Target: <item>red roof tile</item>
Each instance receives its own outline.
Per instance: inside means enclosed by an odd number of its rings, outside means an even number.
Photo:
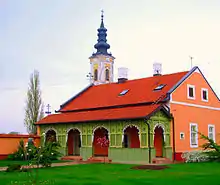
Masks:
[[[139,79],[133,80],[129,80],[124,83],[119,84],[117,83],[105,84],[101,85],[93,86],[89,88],[82,93],[76,98],[72,100],[68,103],[62,107],[60,111],[77,110],[83,109],[94,108],[113,106],[129,104],[133,104],[149,102],[153,102],[163,95],[164,95],[179,81],[189,72],[187,70],[186,72],[182,72],[170,74],[159,76],[154,76],[146,78]],[[158,91],[153,91],[156,87],[161,84],[167,84],[162,90]],[[130,90],[123,96],[118,96],[121,91],[128,89]]]
[[[59,123],[66,123],[83,122],[90,121],[103,120],[107,120],[132,119],[143,118],[152,113],[158,108],[161,106],[159,104],[155,104],[153,105],[135,106],[131,107],[115,108],[108,109],[94,110],[87,111],[71,112],[62,113],[50,115],[44,118],[37,123],[35,124],[40,124]]]

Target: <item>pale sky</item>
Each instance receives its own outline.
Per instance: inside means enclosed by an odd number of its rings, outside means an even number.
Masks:
[[[89,81],[86,76],[90,69],[89,58],[95,50],[93,46],[97,41],[97,29],[100,24],[100,11],[104,8],[104,22],[108,32],[107,40],[111,47],[109,51],[116,57],[115,64],[115,79],[117,79],[117,67],[127,67],[129,71],[128,77],[131,79],[152,76],[153,72],[152,67],[155,61],[162,63],[164,74],[169,73],[190,70],[191,66],[189,56],[193,56],[193,66],[198,65],[219,97],[220,95],[219,70],[220,66],[220,0],[111,0],[0,0],[0,123],[0,133],[6,133],[11,131],[26,132],[23,122],[26,94],[30,75],[36,68],[40,74],[43,103],[52,105],[52,111],[58,110],[60,105],[88,85]]]

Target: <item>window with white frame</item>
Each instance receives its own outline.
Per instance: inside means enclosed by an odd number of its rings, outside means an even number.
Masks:
[[[189,85],[188,83],[187,88],[187,95],[188,99],[195,99],[195,86],[193,85]]]
[[[190,126],[190,147],[195,148],[193,147],[198,147],[198,125],[195,123],[191,123]]]
[[[206,101],[207,103],[208,99],[208,89],[202,88],[201,91],[201,97],[202,101]]]
[[[208,126],[208,137],[213,140],[215,141],[215,126],[210,124]]]

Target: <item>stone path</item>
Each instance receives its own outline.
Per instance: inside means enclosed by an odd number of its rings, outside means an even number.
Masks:
[[[79,164],[86,164],[89,162],[84,162],[72,161],[74,162],[70,161],[72,162],[68,162],[56,163],[52,163],[51,167],[52,167],[67,166]],[[36,168],[37,166],[36,165],[30,166],[32,167],[25,165],[21,166],[24,168]],[[0,171],[5,171],[7,168],[8,167],[0,167]],[[40,168],[42,167],[41,165]]]

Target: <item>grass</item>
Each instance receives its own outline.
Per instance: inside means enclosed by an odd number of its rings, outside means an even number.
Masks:
[[[13,164],[28,165],[29,162],[27,161],[20,161],[6,160],[0,160],[0,167],[5,167],[9,165],[10,163],[10,165]],[[68,162],[68,161],[59,160],[55,160],[54,162],[53,160],[53,163]]]
[[[207,185],[211,184],[220,185],[220,179],[219,181],[220,172],[220,163],[192,163],[190,164],[176,164],[170,165],[169,164],[170,168],[163,170],[158,171],[142,170],[131,170],[130,168],[135,165],[121,164],[85,164],[70,166],[58,167],[39,169],[38,174],[39,184],[67,185],[168,185],[172,184],[179,185],[192,185],[194,184]],[[30,172],[14,172],[10,173],[4,172],[0,172],[0,180],[1,184],[8,185],[14,184],[18,185],[31,184],[27,182],[30,180]],[[34,176],[34,172],[31,174]]]

